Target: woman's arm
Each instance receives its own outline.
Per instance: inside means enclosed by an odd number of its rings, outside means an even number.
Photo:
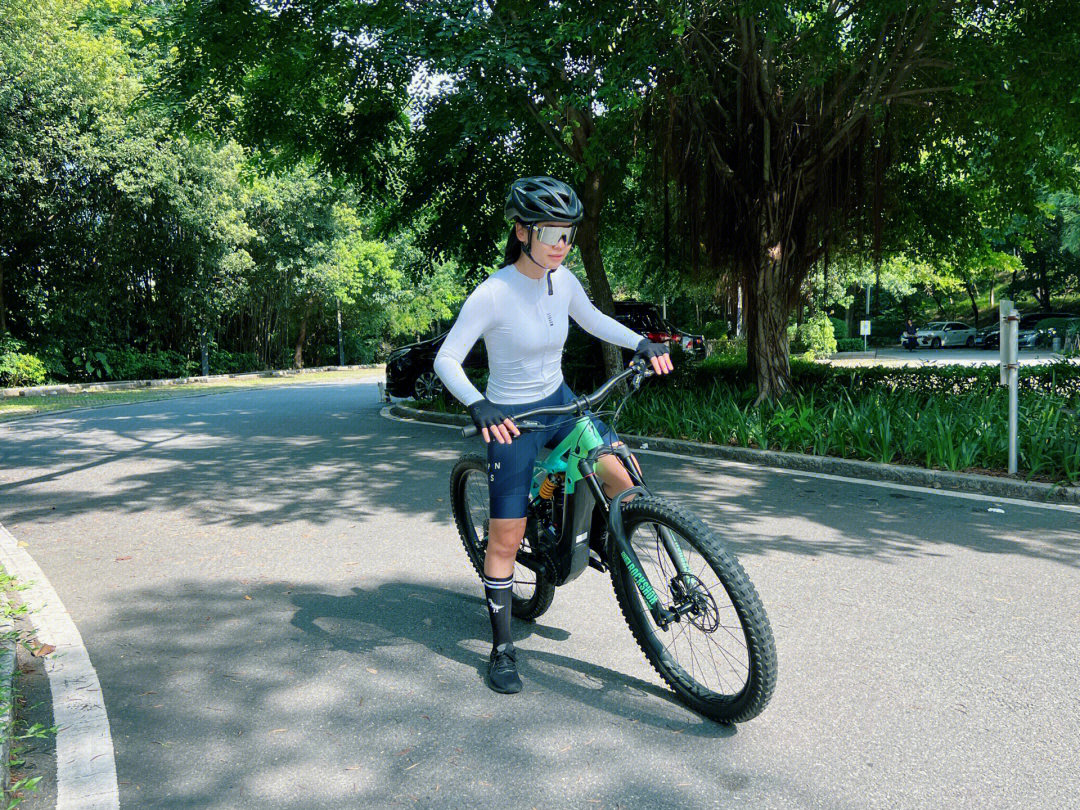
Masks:
[[[599,310],[589,299],[579,279],[567,270],[567,274],[571,280],[571,293],[568,312],[577,324],[587,332],[602,340],[625,348],[636,349],[645,337],[635,332]]]
[[[464,372],[462,362],[488,326],[493,310],[490,289],[481,283],[473,292],[466,301],[434,361],[434,370],[450,392],[467,407],[483,399],[483,394],[473,385]]]

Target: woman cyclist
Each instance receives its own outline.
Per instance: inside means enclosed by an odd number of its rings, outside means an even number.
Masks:
[[[523,538],[534,461],[543,446],[554,446],[570,432],[574,421],[554,416],[536,418],[548,428],[521,434],[513,422],[514,415],[533,408],[566,404],[575,396],[562,379],[561,360],[570,316],[586,331],[604,341],[635,350],[637,356],[649,360],[658,375],[673,370],[666,345],[653,343],[599,311],[588,299],[579,280],[562,265],[585,211],[573,188],[551,177],[528,177],[512,183],[504,211],[513,224],[507,242],[503,267],[479,285],[468,298],[435,359],[434,368],[448,390],[467,407],[487,446],[490,505],[490,523],[483,578],[493,639],[487,682],[496,692],[515,693],[522,690],[510,628],[511,591],[516,554]],[[485,341],[490,373],[485,395],[474,387],[463,372],[462,361],[479,338]],[[617,460],[609,457],[598,460],[597,472],[609,497],[633,485],[630,478]],[[617,437],[603,422],[593,419],[606,444],[619,444]]]

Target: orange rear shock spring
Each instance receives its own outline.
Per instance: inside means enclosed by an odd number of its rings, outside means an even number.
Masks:
[[[539,497],[546,500],[552,499],[555,489],[555,483],[552,477],[548,476],[541,484],[539,490]]]

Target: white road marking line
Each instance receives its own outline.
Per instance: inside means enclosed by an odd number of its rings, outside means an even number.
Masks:
[[[58,729],[56,740],[57,790],[56,810],[118,810],[119,802],[114,750],[100,683],[78,629],[39,566],[0,523],[0,562],[8,573],[30,587],[19,594],[30,610],[29,617],[41,641],[55,646],[56,650],[44,659],[53,701],[53,717]]]
[[[802,476],[860,485],[872,486],[931,495],[1011,505],[1029,508],[1080,513],[1080,506],[1069,504],[1053,504],[974,493],[970,493],[865,479],[764,465],[758,465],[738,461],[705,457],[700,457],[648,449],[634,448],[632,452],[676,459],[682,461],[703,462],[719,466],[738,466],[750,470],[766,469],[780,474]],[[379,414],[385,418],[401,422],[425,424],[429,426],[447,428],[460,431],[460,426],[432,423],[399,417],[391,413],[389,406],[385,406]]]

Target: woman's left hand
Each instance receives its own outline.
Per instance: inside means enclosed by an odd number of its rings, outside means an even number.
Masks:
[[[634,356],[649,361],[658,376],[673,371],[673,365],[668,347],[662,343],[654,343],[645,338],[638,345]]]

